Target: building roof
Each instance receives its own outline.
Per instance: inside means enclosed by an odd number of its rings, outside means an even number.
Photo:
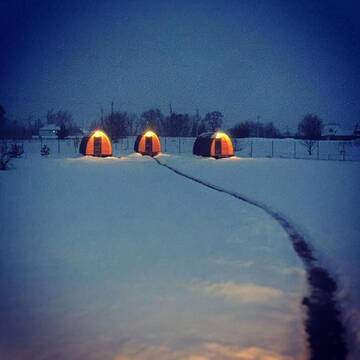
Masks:
[[[339,136],[337,137],[344,136],[350,136],[354,135],[354,131],[352,130],[346,129],[342,129],[338,123],[330,123],[325,125],[322,132],[322,136],[335,136],[333,137]]]
[[[55,130],[60,130],[60,127],[54,124],[48,124],[44,126],[39,129],[40,130],[50,130],[48,131]]]

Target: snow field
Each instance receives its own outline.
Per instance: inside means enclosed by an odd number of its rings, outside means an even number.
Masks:
[[[262,211],[188,181],[159,166],[151,159],[134,154],[120,158],[62,157],[46,159],[32,153],[14,162],[15,169],[0,174],[2,206],[1,226],[2,234],[0,286],[4,295],[1,301],[0,356],[5,359],[60,358],[91,359],[171,359],[202,356],[208,359],[230,359],[239,356],[272,356],[276,359],[302,359],[304,352],[303,316],[300,303],[305,291],[304,272],[282,229]],[[161,156],[162,160],[180,162],[174,156]]]

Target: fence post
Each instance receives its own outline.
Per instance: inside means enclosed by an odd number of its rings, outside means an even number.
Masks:
[[[167,139],[165,135],[164,140],[164,151],[167,152]]]
[[[319,150],[320,146],[320,142],[318,139],[317,146],[317,160],[319,160],[319,155],[320,151]]]
[[[271,152],[273,158],[274,156],[274,141],[273,139],[271,145],[272,145]]]
[[[342,151],[343,155],[343,159],[341,160],[345,161],[345,140],[343,143],[343,147]]]
[[[178,137],[178,148],[180,154],[181,152],[181,146],[180,137]]]
[[[296,139],[294,142],[294,159],[296,159]]]
[[[250,145],[250,156],[252,159],[253,155],[253,140],[251,140]]]
[[[58,153],[60,153],[60,139],[58,136]]]

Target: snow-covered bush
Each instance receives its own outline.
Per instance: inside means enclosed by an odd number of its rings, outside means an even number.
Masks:
[[[48,156],[50,153],[50,148],[45,144],[44,144],[41,149],[41,152],[40,152],[42,156]]]
[[[7,151],[6,153],[2,153],[0,157],[0,170],[6,170],[8,168],[8,164],[11,158],[11,157]]]
[[[24,152],[24,150],[23,145],[17,144],[15,143],[11,145],[11,148],[8,154],[11,156],[9,157],[15,157],[17,158],[21,156]]]

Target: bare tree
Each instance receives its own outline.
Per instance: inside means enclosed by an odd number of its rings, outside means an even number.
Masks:
[[[309,114],[308,114],[304,116],[304,118],[299,122],[298,127],[298,133],[300,137],[306,139],[317,140],[321,138],[322,131],[323,125],[322,121],[317,115]]]
[[[72,135],[79,131],[79,128],[74,121],[72,116],[70,112],[61,110],[55,112],[53,109],[47,111],[46,115],[47,123],[49,124],[53,124],[59,126],[60,128],[62,127],[66,130],[68,134],[66,135]]]
[[[307,151],[309,156],[311,156],[313,154],[313,150],[314,150],[318,142],[317,140],[307,139],[305,139],[300,142],[304,147],[305,147]]]
[[[232,137],[235,138],[245,138],[250,136],[250,126],[249,122],[243,122],[236,124],[231,128],[228,130]]]
[[[223,121],[223,115],[221,112],[217,111],[212,111],[214,112],[207,113],[202,121],[203,125],[207,131],[215,131],[221,128]]]
[[[300,138],[302,138],[301,144],[306,147],[308,154],[311,156],[316,145],[321,136],[323,125],[322,120],[316,115],[311,114],[307,114],[298,124],[298,133]]]
[[[169,136],[188,136],[191,128],[191,123],[190,118],[188,114],[179,114],[172,112],[170,115],[165,118],[164,123],[164,135]]]
[[[274,122],[269,122],[264,125],[264,130],[263,130],[265,139],[266,138],[279,138],[280,136],[280,132],[278,128],[272,123]]]
[[[127,135],[136,135],[137,131],[138,117],[137,115],[133,113],[129,113],[128,115],[127,124]]]
[[[191,126],[190,135],[193,137],[197,137],[200,132],[201,117],[198,110],[197,110],[196,114],[190,117]]]
[[[114,140],[118,140],[119,138],[127,136],[128,134],[129,117],[127,112],[114,112],[105,117],[105,118],[103,122],[103,127],[105,131],[109,133],[110,137]]]
[[[150,109],[146,111],[143,112],[140,117],[138,124],[138,131],[141,132],[145,130],[150,129],[158,133],[159,134],[163,134],[164,120],[165,120],[164,116],[160,110],[156,108],[157,109]]]

